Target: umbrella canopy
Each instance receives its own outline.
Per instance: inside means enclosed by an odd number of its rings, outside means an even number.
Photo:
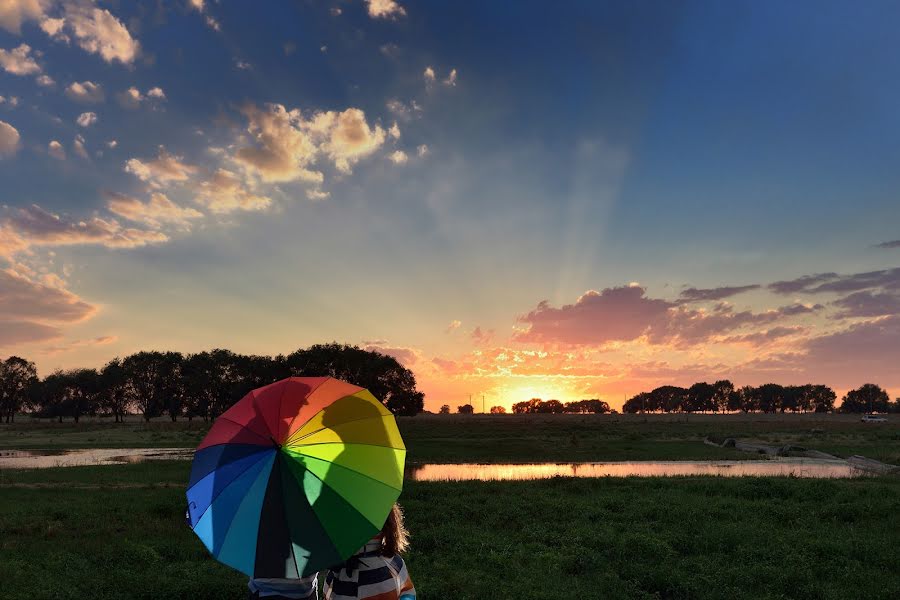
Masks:
[[[297,578],[343,562],[380,530],[401,490],[406,450],[392,414],[369,391],[333,378],[289,378],[252,391],[218,418],[195,452],[187,495],[189,524],[215,558],[249,576],[259,578]]]

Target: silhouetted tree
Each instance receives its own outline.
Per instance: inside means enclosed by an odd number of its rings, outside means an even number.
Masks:
[[[446,404],[442,405],[439,411],[439,414],[449,414],[450,412],[450,406]]]
[[[182,359],[181,353],[173,352],[143,351],[126,357],[122,362],[128,383],[128,397],[130,402],[135,405],[146,421],[167,412],[174,422],[181,411],[183,399],[183,389],[180,370]]]
[[[460,414],[474,414],[474,409],[471,404],[465,404],[457,407],[457,412]]]
[[[807,385],[807,400],[810,404],[813,411],[819,413],[831,412],[834,408],[834,403],[836,399],[836,393],[830,387],[823,385]]]
[[[98,408],[108,411],[114,416],[115,422],[123,422],[128,406],[128,383],[127,374],[119,358],[114,358],[104,366],[100,373],[100,393],[98,401]]]
[[[641,392],[625,402],[623,406],[623,413],[636,413],[656,410],[656,408],[651,404],[653,400],[649,392]]]
[[[412,372],[403,366],[393,357],[373,351],[364,350],[356,346],[332,343],[314,345],[306,349],[299,350],[286,357],[286,364],[293,376],[317,376],[326,375],[338,378],[367,389],[384,403],[391,410],[402,410],[404,414],[414,414],[421,411],[425,396],[416,390],[416,381]],[[394,395],[399,396],[392,401]]]
[[[29,388],[35,385],[37,381],[37,375],[34,363],[17,356],[11,356],[5,360],[0,362],[0,419],[5,418],[7,423],[14,422],[15,416],[22,406],[28,402],[29,394]]]
[[[720,412],[726,412],[733,409],[730,408],[730,400],[731,396],[735,391],[734,384],[728,379],[716,381],[713,385],[714,391],[713,398],[714,410]]]
[[[71,416],[77,424],[82,416],[86,414],[91,415],[96,413],[101,392],[100,374],[94,369],[81,368],[63,373],[67,379],[68,392],[62,409],[65,416]]]
[[[490,409],[490,413],[493,414],[504,414],[507,412],[505,407],[501,406],[492,406]]]
[[[610,412],[610,408],[607,402],[597,399],[587,399],[565,403],[564,412],[571,413],[585,414],[590,413],[600,414]]]
[[[692,385],[682,397],[682,405],[681,409],[685,412],[702,412],[713,411],[717,407],[715,400],[716,392],[716,388],[712,385],[705,382],[699,382]]]
[[[847,393],[843,399],[840,409],[842,413],[865,413],[888,412],[889,404],[890,400],[888,394],[878,385],[867,383],[857,389],[852,390]]]

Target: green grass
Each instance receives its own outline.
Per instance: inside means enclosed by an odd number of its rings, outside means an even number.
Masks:
[[[900,478],[839,480],[687,478],[667,479],[557,479],[529,482],[408,483],[402,497],[414,543],[406,559],[422,599],[459,600],[487,598],[675,598],[717,599],[766,598],[831,599],[900,597],[900,550],[895,533],[900,530]],[[83,467],[4,473],[0,492],[0,599],[134,598],[237,599],[245,597],[245,578],[213,561],[183,522],[185,462],[99,467]],[[155,484],[169,481],[172,487],[113,487]],[[53,486],[36,489],[22,484]]]
[[[791,444],[824,451],[844,457],[857,454],[900,465],[900,417],[893,415],[887,424],[864,424],[854,415],[591,415],[421,416],[397,420],[409,450],[408,460],[415,462],[515,462],[661,460],[750,459],[757,456],[707,446],[702,443],[705,436],[720,439],[731,437],[782,445]],[[166,421],[154,421],[148,424],[137,421],[119,424],[84,421],[80,423],[19,423],[0,426],[0,449],[138,447],[192,447],[199,443],[209,425],[199,421],[171,423]]]

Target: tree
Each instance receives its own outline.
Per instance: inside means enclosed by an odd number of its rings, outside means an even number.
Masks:
[[[492,406],[490,409],[490,413],[493,414],[504,414],[507,412],[505,407],[501,406]]]
[[[836,393],[830,387],[823,385],[809,385],[807,392],[807,396],[813,410],[817,413],[823,413],[833,411],[836,398]]]
[[[442,405],[439,411],[439,414],[449,414],[450,412],[450,406],[446,404]]]
[[[118,357],[113,359],[104,366],[99,375],[100,379],[100,394],[98,400],[99,409],[108,411],[113,415],[116,423],[124,421],[124,416],[127,412],[128,404],[128,382],[127,375],[121,361]]]
[[[757,405],[757,409],[765,413],[775,413],[782,407],[785,393],[785,388],[779,384],[769,383],[759,386],[755,391],[755,398]]]
[[[648,411],[653,411],[656,409],[652,404],[653,400],[649,392],[641,392],[625,402],[623,406],[623,413],[636,413]]]
[[[365,388],[382,401],[389,409],[402,411],[404,415],[422,411],[425,396],[416,390],[416,381],[412,372],[401,365],[394,357],[348,345],[333,343],[314,345],[297,351],[286,357],[285,363],[292,375],[299,376],[331,376]]]
[[[471,404],[465,404],[457,407],[457,412],[460,414],[474,414],[474,409]]]
[[[564,412],[564,405],[560,401],[555,399],[552,399],[545,402],[539,403],[535,412],[553,414],[560,414]]]
[[[5,418],[7,423],[14,421],[15,415],[28,400],[29,388],[35,385],[37,381],[37,375],[34,363],[17,356],[11,356],[4,361],[0,361],[0,419]]]
[[[704,412],[716,410],[717,405],[715,399],[717,390],[714,385],[709,384],[705,382],[700,382],[692,385],[683,396],[682,405],[682,410],[686,412]]]
[[[844,413],[865,413],[888,412],[890,399],[886,391],[877,385],[868,383],[857,389],[852,390],[843,398],[840,410]]]
[[[581,414],[592,413],[596,414],[609,413],[610,409],[609,405],[604,401],[597,399],[587,399],[565,403],[564,412]]]
[[[718,412],[726,412],[730,410],[730,396],[735,390],[734,384],[728,379],[716,381],[713,385],[714,390],[713,399],[714,410]]]
[[[122,366],[126,373],[129,401],[137,407],[146,421],[165,413],[174,421],[181,412],[183,404],[184,392],[180,371],[183,358],[180,353],[174,352],[143,351],[126,357],[122,362]]]

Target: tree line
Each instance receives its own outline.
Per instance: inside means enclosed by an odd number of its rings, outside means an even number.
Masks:
[[[713,383],[699,382],[687,388],[668,385],[659,387],[649,392],[642,392],[627,400],[623,406],[623,413],[653,412],[760,412],[764,413],[789,412],[810,412],[825,413],[835,411],[836,393],[828,386],[811,384],[795,386],[784,386],[772,383],[756,386],[744,386],[737,389],[730,380],[720,380]],[[845,394],[838,411],[846,413],[882,412],[900,412],[900,399],[891,402],[887,392],[875,384],[866,384]]]
[[[332,343],[314,345],[287,355],[270,356],[244,355],[225,349],[216,349],[187,355],[177,352],[143,351],[121,358],[115,358],[99,369],[82,368],[55,371],[40,380],[33,362],[16,356],[0,361],[0,418],[13,422],[17,413],[26,412],[38,417],[71,418],[77,423],[82,416],[107,415],[121,422],[126,414],[138,413],[146,420],[166,415],[174,422],[179,418],[211,420],[217,417],[251,390],[291,376],[331,376],[366,388],[396,415],[415,415],[423,410],[424,394],[418,391],[413,373],[390,356],[349,345]]]

